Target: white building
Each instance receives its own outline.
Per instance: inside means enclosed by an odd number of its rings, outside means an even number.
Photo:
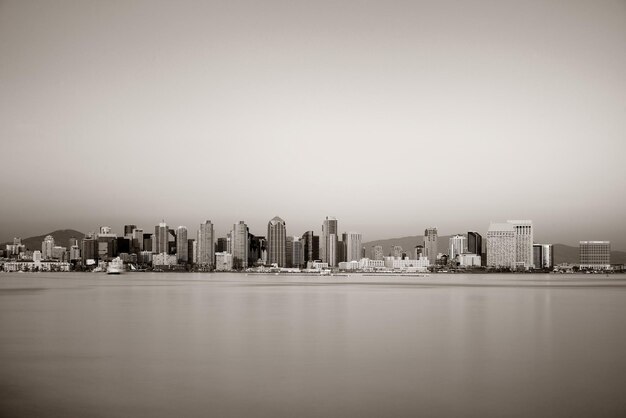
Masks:
[[[317,270],[328,269],[330,265],[326,262],[324,262],[317,260],[313,261],[308,261],[307,264],[307,269],[310,270]]]
[[[343,234],[342,240],[345,246],[345,257],[346,261],[357,261],[361,259],[362,236],[360,233],[354,232],[347,232]]]
[[[338,266],[340,270],[352,271],[360,269],[360,265],[359,261],[349,261],[345,262],[340,262]]]
[[[385,267],[384,260],[380,259],[374,259],[362,258],[359,262],[359,268],[362,270],[375,270],[384,269]]]
[[[456,262],[462,267],[481,267],[481,256],[479,255],[468,253],[463,254],[456,255]]]
[[[516,269],[516,233],[515,226],[511,223],[491,223],[486,237],[487,265],[488,267]]]
[[[516,265],[525,268],[534,268],[533,257],[533,246],[534,242],[533,237],[533,225],[531,220],[509,220],[507,222],[514,226],[516,234]]]
[[[336,218],[332,217],[327,217],[323,222],[322,229],[322,233],[320,237],[320,243],[319,254],[322,262],[328,263],[331,267],[337,265],[337,255],[338,233],[338,222]]]
[[[450,260],[455,259],[459,255],[467,253],[467,237],[463,235],[458,234],[449,238],[449,253],[448,255]]]
[[[386,268],[390,269],[406,271],[426,271],[430,264],[428,257],[423,256],[418,260],[402,259],[398,257],[385,257],[384,264]]]
[[[153,266],[172,266],[177,265],[177,259],[176,255],[172,255],[165,253],[161,253],[159,254],[154,254],[152,258],[152,262]]]
[[[232,254],[225,252],[216,252],[215,255],[215,271],[231,271],[233,268],[233,258]]]
[[[53,249],[55,245],[55,241],[53,237],[50,235],[46,236],[42,244],[42,249],[41,251],[43,259],[51,259],[53,255]]]

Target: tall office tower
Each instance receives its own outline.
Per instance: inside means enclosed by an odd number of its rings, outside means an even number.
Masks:
[[[418,261],[423,254],[423,248],[425,248],[421,245],[417,245],[414,249],[414,259]]]
[[[474,231],[469,231],[467,234],[467,252],[472,254],[481,255],[482,253],[482,236],[478,232]]]
[[[383,248],[381,245],[371,246],[371,259],[374,260],[384,260],[384,257]]]
[[[189,264],[195,264],[196,262],[196,240],[190,237],[187,241],[187,248],[188,250],[187,254],[187,259]]]
[[[144,233],[143,236],[143,251],[146,251],[153,252],[153,238],[151,233]]]
[[[301,268],[305,265],[304,261],[303,244],[302,237],[294,236],[292,237],[287,237],[287,253],[288,267]]]
[[[541,244],[533,244],[533,252],[534,268],[538,269],[542,269],[543,267],[542,263],[543,259],[543,245]]]
[[[320,257],[323,262],[327,262],[332,267],[337,265],[338,226],[338,222],[336,218],[327,216],[322,225],[322,234],[320,238]]]
[[[463,235],[457,234],[449,238],[449,259],[452,260],[457,256],[468,252],[467,249],[467,238]]]
[[[169,231],[167,224],[163,221],[157,226],[155,226],[155,232],[153,236],[153,253],[161,254],[162,253],[168,253]]]
[[[580,241],[579,243],[580,269],[592,269],[597,270],[610,268],[610,241]]]
[[[391,254],[389,254],[395,258],[400,258],[402,257],[403,249],[401,246],[395,245],[391,247]]]
[[[72,245],[70,248],[70,258],[69,256],[70,261],[73,261],[80,260],[81,256],[80,249],[78,245]]]
[[[268,222],[267,237],[268,243],[268,264],[276,264],[280,267],[286,267],[286,226],[284,221],[279,217],[277,216]]]
[[[227,247],[227,239],[226,237],[222,237],[217,239],[217,247],[216,251],[219,252],[227,252],[228,248]]]
[[[113,233],[110,227],[106,226],[102,226],[99,233],[97,237],[97,243],[98,259],[103,260],[109,260],[118,255],[117,246],[117,234]]]
[[[362,236],[360,233],[354,232],[347,232],[343,233],[342,240],[344,243],[345,253],[344,255],[345,261],[359,261],[361,258]]]
[[[437,260],[438,248],[437,241],[438,237],[437,232],[437,228],[434,227],[425,229],[424,238],[424,255],[428,258],[430,265],[435,265]]]
[[[293,267],[293,250],[294,238],[298,238],[297,237],[291,236],[286,236],[285,247],[286,267]]]
[[[124,225],[124,237],[129,238],[129,239],[132,238],[133,230],[138,226],[130,224],[128,225]]]
[[[516,244],[517,240],[515,226],[510,223],[491,223],[487,235],[487,266],[499,268],[507,268],[516,269]]]
[[[211,269],[214,267],[215,252],[214,239],[214,226],[210,220],[207,220],[199,225],[200,227],[197,233],[197,247],[196,262],[200,267]]]
[[[133,253],[139,254],[140,252],[144,250],[144,241],[143,239],[144,233],[143,229],[138,228],[134,228],[136,229],[133,229],[131,237],[132,237],[132,243]]]
[[[249,246],[248,241],[248,228],[244,221],[239,221],[239,223],[233,225],[233,229],[231,233],[233,261],[234,268],[239,269],[244,269],[248,267],[248,250]]]
[[[176,256],[177,262],[185,264],[189,261],[188,254],[188,240],[187,235],[188,231],[185,226],[179,226],[176,231]]]
[[[533,268],[533,229],[531,220],[508,220],[507,222],[514,225],[516,233],[516,262],[518,266],[522,266],[525,268]]]
[[[42,243],[42,249],[41,251],[43,259],[48,259],[52,258],[52,252],[54,245],[55,247],[55,242],[54,238],[50,235],[47,235]]]
[[[303,252],[304,262],[320,260],[319,250],[320,244],[319,240],[319,236],[314,235],[314,231],[307,231],[303,234],[301,239],[303,243]]]
[[[541,264],[543,269],[553,269],[554,267],[554,246],[551,244],[543,244]]]
[[[73,246],[78,246],[78,239],[74,237],[70,237],[68,241],[68,248],[71,248]]]
[[[366,258],[366,249],[364,245],[361,249],[361,259]]]
[[[116,240],[116,248],[117,252],[116,255],[118,255],[122,253],[130,254],[131,250],[131,243],[132,243],[131,239],[123,237],[117,237]]]
[[[98,246],[96,238],[95,233],[91,232],[84,236],[82,242],[82,251],[81,249],[82,256],[82,260],[83,264],[87,264],[90,260],[94,261],[98,259]]]

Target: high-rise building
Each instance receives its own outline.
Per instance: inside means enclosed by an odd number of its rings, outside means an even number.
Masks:
[[[84,236],[82,242],[82,251],[81,249],[82,257],[82,264],[94,263],[98,258],[98,245],[95,233],[91,232]]]
[[[70,261],[73,261],[80,260],[81,256],[80,249],[78,245],[74,245],[70,247],[70,258],[69,256]]]
[[[71,248],[73,246],[78,246],[78,239],[74,237],[70,237],[68,241],[68,248]]]
[[[276,216],[268,223],[267,243],[268,247],[268,264],[276,264],[280,267],[284,267],[287,265],[286,260],[286,226],[284,221],[280,217]]]
[[[303,242],[301,238],[297,236],[287,236],[287,244],[286,248],[287,252],[287,266],[295,268],[302,268],[305,264],[304,259],[303,246]]]
[[[423,257],[423,245],[416,245],[414,249],[414,258],[415,260],[419,260],[422,255]]]
[[[338,222],[336,218],[327,216],[322,225],[322,234],[320,238],[320,255],[322,262],[326,262],[330,267],[337,267],[338,226]]]
[[[203,268],[213,269],[215,257],[214,234],[214,226],[210,220],[207,220],[199,225],[200,227],[197,233],[197,246],[196,263]]]
[[[188,239],[188,262],[191,264],[196,264],[197,256],[197,243],[196,239]]]
[[[580,269],[587,269],[602,270],[610,268],[610,241],[580,241],[579,243]]]
[[[239,223],[233,225],[233,229],[231,233],[233,262],[233,267],[237,269],[244,269],[248,267],[248,251],[249,247],[248,238],[248,228],[244,221],[239,221]]]
[[[117,234],[113,233],[110,227],[106,226],[102,226],[99,233],[97,237],[97,247],[98,259],[106,261],[110,260],[118,255],[117,245],[118,243]]]
[[[144,233],[143,229],[138,228],[134,228],[132,234],[132,243],[133,253],[139,254],[140,252],[144,250],[144,238],[143,240]]]
[[[457,256],[468,252],[467,249],[467,238],[463,235],[457,234],[449,238],[449,259],[455,259]]]
[[[169,230],[167,224],[163,221],[157,226],[155,226],[155,232],[153,236],[153,252],[158,254],[165,253],[167,254],[169,251]]]
[[[391,254],[389,255],[395,258],[402,258],[403,249],[402,247],[398,245],[394,245],[391,249]]]
[[[437,228],[432,227],[426,229],[424,235],[424,255],[428,258],[430,265],[435,265],[437,260],[438,248],[437,240],[438,242]]]
[[[376,245],[371,247],[371,259],[374,260],[384,260],[384,256],[383,247],[380,245]]]
[[[474,231],[469,231],[467,234],[467,252],[472,254],[481,255],[482,253],[482,236],[478,232]]]
[[[319,236],[314,235],[314,231],[307,231],[302,235],[303,249],[304,262],[320,260],[319,249],[320,247]]]
[[[186,264],[189,260],[188,253],[189,249],[188,244],[189,246],[188,239],[188,229],[184,226],[179,226],[176,231],[176,255],[178,263]]]
[[[486,265],[490,267],[516,269],[516,233],[515,226],[511,223],[491,223],[487,235],[487,261]]]
[[[128,225],[124,225],[124,237],[131,239],[133,236],[133,230],[138,226],[130,224]]]
[[[43,259],[51,259],[54,246],[55,246],[55,242],[54,238],[50,235],[47,235],[42,243],[42,249],[41,251]]]
[[[534,264],[533,261],[533,229],[531,220],[509,220],[508,222],[514,226],[516,234],[516,262],[518,267],[528,268],[532,268]]]
[[[263,265],[267,263],[268,252],[267,239],[263,236],[256,236],[252,234],[249,234],[248,266],[253,266],[259,264]]]
[[[553,244],[533,244],[533,255],[534,265],[536,269],[553,269],[554,265],[554,259]]]
[[[143,236],[143,251],[146,251],[153,252],[153,238],[151,233],[144,233]]]
[[[217,239],[217,247],[216,251],[219,252],[227,252],[228,248],[227,243],[227,238],[225,237],[221,237]]]
[[[345,250],[344,257],[346,261],[359,261],[361,258],[362,234],[355,232],[347,232],[343,233],[342,240],[344,244]]]

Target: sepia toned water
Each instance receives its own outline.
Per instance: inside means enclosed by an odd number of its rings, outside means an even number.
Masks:
[[[433,275],[429,277],[293,277],[232,274],[198,274],[130,273],[120,276],[89,273],[0,274],[0,417],[439,417],[460,416],[529,417],[626,416],[626,276],[564,275]]]

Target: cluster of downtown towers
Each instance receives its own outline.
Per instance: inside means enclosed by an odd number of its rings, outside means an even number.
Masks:
[[[232,258],[232,268],[243,269],[258,265],[276,265],[280,267],[291,267],[302,268],[310,261],[320,261],[333,268],[343,261],[357,261],[366,257],[361,234],[356,232],[344,232],[340,236],[336,217],[328,217],[323,221],[321,235],[315,235],[314,231],[306,231],[300,236],[288,236],[285,221],[279,217],[275,217],[268,222],[266,236],[256,236],[250,233],[247,224],[243,221],[236,222],[226,237],[215,238],[214,225],[210,220],[201,223],[195,240],[188,238],[188,230],[183,225],[171,230],[164,221],[154,227],[154,233],[147,233],[133,225],[125,225],[123,238],[110,233],[110,228],[103,226],[99,234],[91,233],[84,237],[81,250],[83,263],[88,259],[105,260],[123,253],[136,255],[138,264],[152,264],[153,255],[169,256],[176,264],[190,265],[209,270],[215,268],[216,255],[227,254]],[[490,223],[485,246],[480,233],[471,231],[466,234],[451,236],[446,260],[465,254],[471,254],[483,259],[478,265],[502,268],[540,268],[551,267],[552,250],[549,244],[539,245],[547,249],[540,255],[533,241],[533,226],[530,220]],[[422,245],[417,245],[411,255],[394,249],[390,257],[426,258],[431,266],[440,263],[442,254],[438,252],[437,228],[426,228]],[[372,246],[370,257],[374,260],[382,260],[385,255],[381,246]]]

